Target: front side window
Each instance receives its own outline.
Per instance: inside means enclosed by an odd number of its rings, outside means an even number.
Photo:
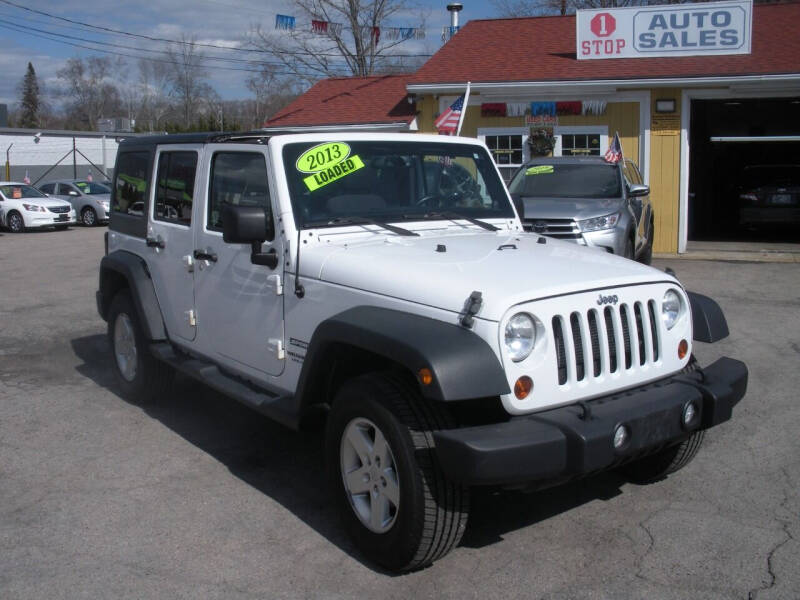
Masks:
[[[544,161],[540,164],[529,164],[518,172],[509,186],[509,191],[513,194],[525,197],[560,198],[587,198],[591,199],[614,198],[621,196],[621,184],[618,166],[610,164],[560,163],[554,161],[549,164]]]
[[[410,221],[436,217],[446,213],[455,213],[475,218],[511,218],[514,214],[503,185],[488,154],[483,148],[465,144],[404,142],[396,141],[343,141],[341,142],[287,144],[283,150],[283,158],[296,222],[299,228],[334,226],[349,219],[366,218],[386,222]]]
[[[117,159],[117,167],[115,177],[112,211],[137,216],[143,216],[146,206],[147,179],[150,153],[146,152],[122,152]]]
[[[207,220],[207,228],[214,231],[222,231],[222,209],[225,204],[241,206],[259,206],[265,208],[268,222],[271,222],[271,211],[267,169],[264,155],[260,153],[238,152],[216,152],[212,159]]]
[[[156,197],[154,219],[189,226],[191,222],[195,178],[197,163],[197,153],[192,151],[176,151],[174,152],[162,152],[159,157],[156,184]]]
[[[0,190],[5,198],[10,199],[35,198],[41,198],[46,197],[44,193],[31,186],[22,184],[24,185],[4,185],[0,186]]]

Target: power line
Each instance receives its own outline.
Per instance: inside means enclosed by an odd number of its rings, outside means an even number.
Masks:
[[[24,33],[29,30],[48,35],[80,41],[98,45],[150,53],[163,54],[164,50],[158,50],[118,44],[110,42],[94,40],[62,33],[58,33],[26,25],[3,19],[0,19],[0,24],[6,24],[18,28],[20,33]],[[205,60],[212,60],[235,63],[243,63],[252,65],[254,63],[273,66],[285,66],[281,63],[272,62],[261,60],[256,60],[228,57],[222,57],[210,55],[205,55],[201,58]],[[347,65],[342,61],[341,66]]]
[[[212,44],[182,40],[176,40],[133,33],[104,26],[91,24],[67,18],[24,6],[8,0],[0,0],[3,3],[26,11],[89,28],[116,34],[159,42],[178,44],[242,52],[275,54],[275,53],[298,54],[313,54],[319,56],[342,56],[338,53],[323,53],[301,52],[289,50],[269,50],[222,46],[217,44]],[[433,54],[391,54],[386,57],[403,58],[429,57]]]

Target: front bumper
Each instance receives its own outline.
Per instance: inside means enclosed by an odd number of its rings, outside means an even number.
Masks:
[[[675,376],[618,394],[520,417],[502,423],[433,432],[437,455],[446,476],[452,480],[466,485],[515,484],[538,481],[568,479],[611,468],[626,461],[685,439],[694,431],[712,427],[730,419],[734,407],[746,393],[748,373],[745,363],[729,358],[721,358],[705,369]],[[613,448],[614,430],[623,423],[631,433],[628,441],[619,451]],[[683,408],[692,401],[698,413],[689,426],[682,423]]]
[[[67,213],[43,213],[39,212],[25,211],[24,218],[26,228],[33,228],[72,225],[76,225],[76,214],[74,209]]]

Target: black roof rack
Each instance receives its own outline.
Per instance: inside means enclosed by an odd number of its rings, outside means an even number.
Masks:
[[[126,138],[121,136],[118,138],[122,144],[141,145],[149,145],[215,143],[234,142],[243,143],[266,144],[271,136],[283,133],[298,133],[290,130],[283,131],[279,130],[260,131],[256,130],[244,132],[207,132],[172,134],[168,134]]]

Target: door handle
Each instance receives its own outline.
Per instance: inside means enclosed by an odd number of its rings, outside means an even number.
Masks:
[[[165,243],[160,237],[146,237],[146,247],[153,247],[161,249],[165,248]]]
[[[194,258],[198,260],[203,260],[211,262],[217,262],[218,258],[216,253],[211,252],[207,252],[204,250],[199,250],[195,249],[193,254]]]

